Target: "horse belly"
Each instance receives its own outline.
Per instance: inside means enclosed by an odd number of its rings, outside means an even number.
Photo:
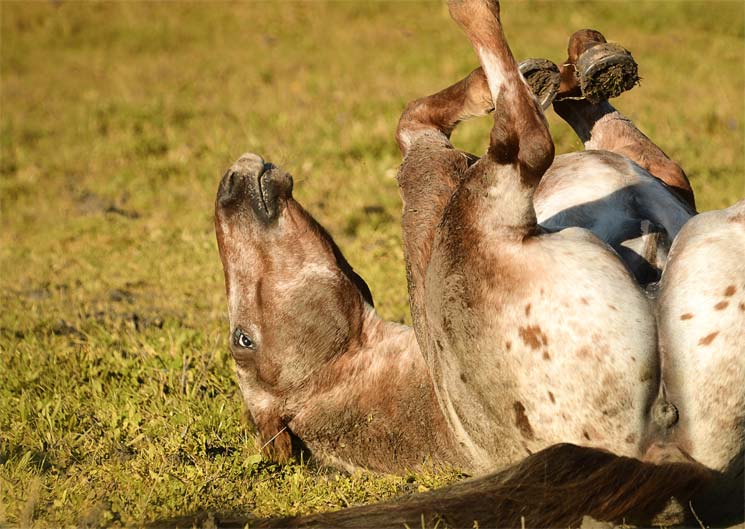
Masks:
[[[667,257],[667,251],[677,233],[694,212],[657,179],[626,157],[607,151],[584,151],[558,156],[544,176],[533,198],[538,224],[551,231],[572,227],[584,227],[615,249],[640,283],[645,285],[658,280]]]
[[[638,455],[648,411],[659,381],[655,321],[648,301],[618,258],[584,230],[572,229],[510,248],[501,245],[492,263],[493,274],[490,279],[472,280],[466,283],[483,286],[474,291],[458,283],[466,273],[451,273],[446,292],[463,293],[439,304],[430,321],[440,322],[433,372],[446,415],[481,457],[486,457],[493,466],[509,463],[560,441],[602,448],[624,455]],[[511,259],[515,266],[504,265]]]

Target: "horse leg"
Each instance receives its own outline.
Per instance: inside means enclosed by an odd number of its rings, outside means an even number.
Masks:
[[[649,304],[615,254],[584,230],[570,229],[547,235],[538,227],[533,202],[534,191],[553,160],[554,147],[543,112],[519,71],[503,33],[497,3],[486,0],[450,2],[451,15],[465,31],[481,62],[495,109],[487,153],[465,171],[444,210],[431,247],[430,258],[423,277],[422,312],[428,339],[421,342],[442,408],[455,435],[477,464],[487,467],[509,463],[558,441],[588,444],[624,454],[635,454],[655,378],[654,321],[648,317]],[[617,312],[610,320],[602,316],[609,309]]]
[[[433,238],[446,206],[467,168],[477,160],[476,156],[454,149],[449,140],[452,132],[460,121],[489,114],[495,107],[483,68],[479,67],[459,82],[435,94],[409,102],[400,119],[396,134],[396,139],[404,159],[398,175],[399,188],[404,205],[402,219],[403,239],[412,316],[417,329],[427,328],[420,318],[422,312],[422,282],[430,257]],[[559,71],[556,65],[544,59],[528,59],[520,63],[519,69],[536,100],[544,109],[552,102],[559,85]],[[427,340],[427,335],[418,330],[418,340]]]
[[[512,369],[511,359],[500,358],[505,338],[494,339],[489,323],[495,309],[488,298],[496,280],[503,279],[506,287],[520,285],[519,272],[503,262],[494,262],[492,253],[506,238],[518,242],[536,231],[537,225],[532,200],[533,190],[553,159],[554,148],[542,110],[520,73],[502,32],[497,2],[475,0],[449,3],[451,16],[462,27],[477,53],[487,80],[489,102],[495,109],[489,147],[484,156],[450,181],[451,196],[438,208],[437,229],[430,237],[426,265],[421,271],[419,290],[419,333],[427,335],[420,343],[433,378],[440,405],[457,440],[468,452],[476,467],[489,468],[518,460],[526,454],[522,439],[511,418],[517,413],[519,427],[532,436],[522,399],[513,397],[515,390],[508,372],[493,373],[494,362]],[[492,390],[503,393],[496,400],[491,396]]]
[[[422,331],[427,325],[421,321],[422,307],[422,283],[430,257],[435,230],[441,219],[445,207],[466,170],[477,158],[472,155],[454,149],[448,138],[459,121],[472,117],[486,115],[494,108],[483,71],[479,67],[462,80],[435,94],[415,100],[408,104],[399,121],[396,137],[404,159],[398,174],[399,190],[403,201],[402,228],[408,287],[412,316],[420,344],[428,339],[427,333]]]
[[[486,76],[490,94],[495,110],[488,151],[474,168],[475,173],[492,175],[495,170],[503,172],[498,179],[515,201],[506,208],[502,200],[488,201],[490,206],[496,203],[500,206],[494,213],[498,215],[500,224],[532,230],[536,227],[535,215],[532,205],[532,195],[541,177],[553,161],[554,147],[542,109],[522,75],[505,39],[499,17],[499,3],[491,0],[455,0],[450,2],[451,16],[464,30],[476,51]],[[473,174],[468,185],[490,185],[495,182],[479,181]],[[511,179],[507,174],[518,177]]]
[[[601,94],[599,100],[593,101],[580,97],[582,92],[576,73],[583,53],[592,53],[595,47],[604,45],[606,41],[602,34],[593,30],[581,30],[574,33],[570,39],[568,49],[568,58],[561,68],[561,83],[554,107],[555,111],[571,125],[588,150],[605,150],[615,152],[630,159],[670,187],[674,193],[695,209],[694,195],[686,174],[678,164],[672,160],[628,119],[618,111]]]
[[[694,505],[707,524],[727,514],[743,514],[743,476],[745,445],[745,321],[745,199],[729,208],[700,214],[690,220],[679,233],[671,249],[670,257],[663,274],[657,303],[663,380],[669,399],[677,408],[678,422],[667,434],[698,461],[721,474],[707,496]]]
[[[417,140],[429,135],[436,136],[449,140],[451,133],[459,122],[465,119],[486,115],[493,110],[485,75],[481,68],[477,68],[462,80],[432,95],[412,101],[407,106],[400,118],[396,134],[396,138],[404,159],[408,156],[411,148]]]

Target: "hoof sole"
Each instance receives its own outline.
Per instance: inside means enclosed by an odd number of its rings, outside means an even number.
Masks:
[[[639,83],[638,67],[630,52],[624,48],[614,43],[601,43],[583,52],[577,60],[576,69],[580,87],[583,97],[593,103],[616,97],[629,90]]]
[[[527,59],[520,62],[519,67],[520,72],[523,76],[544,110],[550,106],[557,94],[560,83],[560,74],[558,66],[551,61],[544,59]]]

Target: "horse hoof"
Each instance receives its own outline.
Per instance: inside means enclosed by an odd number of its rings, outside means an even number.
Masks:
[[[519,70],[528,84],[544,110],[548,108],[556,97],[560,83],[560,71],[556,64],[546,59],[534,58],[522,60],[519,65]]]
[[[616,97],[629,90],[639,83],[638,67],[630,52],[618,44],[604,42],[591,47],[585,51],[577,58],[576,71],[583,97],[593,103]]]

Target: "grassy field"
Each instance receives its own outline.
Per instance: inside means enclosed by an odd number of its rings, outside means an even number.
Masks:
[[[28,527],[131,525],[200,510],[231,511],[262,516],[328,510],[438,486],[457,478],[453,473],[421,472],[402,477],[331,473],[302,462],[281,467],[262,460],[246,425],[226,343],[228,329],[222,277],[212,226],[214,192],[222,172],[245,150],[259,153],[294,174],[297,198],[330,230],[352,264],[369,283],[384,318],[409,322],[399,224],[400,202],[394,176],[400,159],[392,135],[404,103],[456,81],[477,64],[471,51],[441,3],[77,3],[2,3],[1,9],[0,221],[0,523]],[[619,100],[617,105],[688,171],[701,210],[724,207],[745,195],[745,6],[739,1],[691,3],[506,3],[503,17],[515,55],[564,59],[567,35],[581,27],[596,27],[631,49],[641,66],[642,85]],[[456,144],[477,153],[484,149],[489,126],[488,119],[465,125],[455,136]],[[559,153],[581,148],[569,129],[552,114],[549,118]]]

